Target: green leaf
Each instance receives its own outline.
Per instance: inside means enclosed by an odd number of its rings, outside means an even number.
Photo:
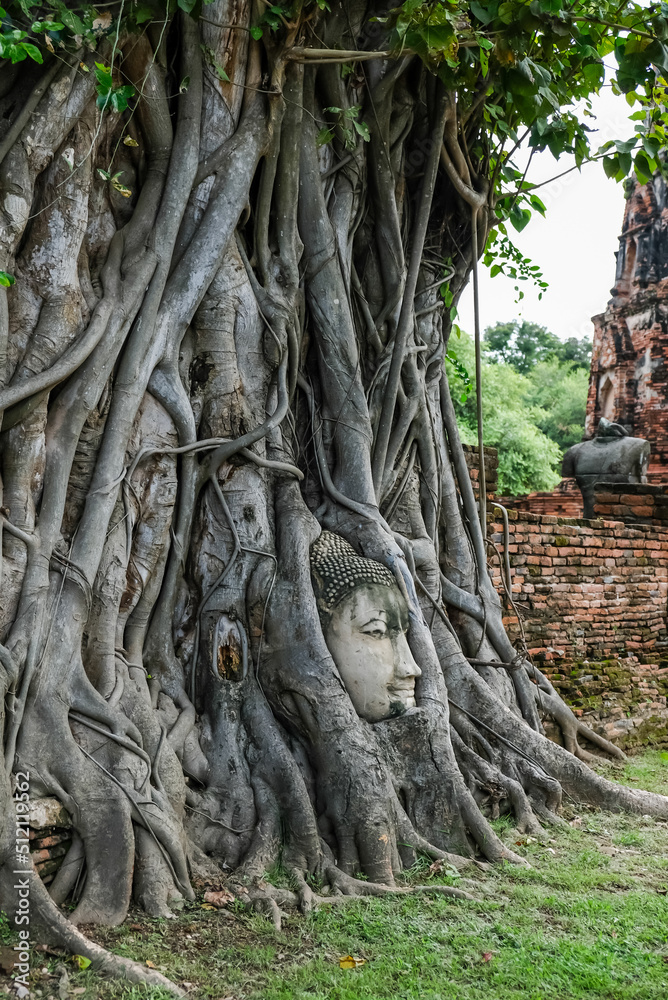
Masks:
[[[120,114],[127,109],[129,98],[133,96],[134,92],[134,88],[131,86],[123,86],[112,91],[110,97],[110,104],[113,110]]]
[[[638,179],[641,184],[646,184],[650,179],[653,173],[652,167],[648,161],[646,154],[641,151],[636,156],[634,160],[634,169]]]
[[[317,135],[317,145],[320,147],[329,143],[333,140],[334,134],[333,129],[327,128],[321,128]]]
[[[439,291],[442,298],[446,307],[450,307],[454,299],[454,295],[447,283],[443,283],[440,287]]]
[[[619,171],[619,160],[617,156],[605,156],[603,159],[603,166],[606,176],[611,179],[615,177]]]
[[[33,44],[27,41],[21,43],[21,47],[24,52],[38,64],[43,64],[43,57],[41,51]],[[13,63],[14,59],[12,59]]]
[[[253,39],[258,40],[262,39],[263,35],[263,28],[258,25],[251,27],[250,32]]]
[[[15,284],[15,277],[6,272],[0,269],[0,287],[9,287]]]
[[[353,124],[355,129],[365,142],[369,142],[371,137],[368,125],[364,122],[353,121]]]
[[[136,24],[140,25],[152,19],[156,16],[156,10],[148,5],[142,5],[137,7],[134,13],[133,18]]]
[[[45,20],[43,21],[34,21],[31,26],[31,30],[36,33],[47,31],[59,31],[63,29],[64,24],[58,21]]]
[[[513,207],[510,214],[509,220],[516,231],[521,232],[527,225],[531,218],[531,211],[528,209],[523,209],[516,203]]]
[[[102,63],[95,62],[95,74],[96,78],[101,85],[109,89],[111,89],[113,83],[112,78],[111,68]]]
[[[486,25],[490,23],[494,18],[496,11],[493,9],[495,5],[491,4],[484,5],[477,0],[473,0],[469,5],[471,11],[480,22]]]
[[[62,4],[57,4],[57,10],[58,16],[65,26],[76,35],[84,35],[86,30],[84,23],[74,12],[68,9]]]

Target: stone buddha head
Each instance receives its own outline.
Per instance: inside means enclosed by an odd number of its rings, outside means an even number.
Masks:
[[[381,563],[362,557],[339,535],[324,530],[311,548],[311,570],[325,640],[355,709],[360,717],[372,723],[400,715],[415,706],[415,680],[421,673],[411,653],[406,637],[409,622],[407,605],[392,575]]]

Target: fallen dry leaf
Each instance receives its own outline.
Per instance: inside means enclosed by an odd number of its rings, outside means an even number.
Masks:
[[[582,822],[583,822],[581,817],[575,817],[574,819],[569,822],[569,825],[574,828],[579,828],[582,826]]]
[[[339,965],[341,969],[353,969],[365,964],[366,960],[356,956],[349,955],[339,958]]]
[[[483,962],[489,962],[491,961],[493,957],[493,953],[491,952],[485,952],[482,954],[482,958]]]
[[[668,889],[666,888],[660,888],[656,890],[658,894],[664,895],[668,894]]]
[[[105,30],[111,26],[112,17],[110,12],[104,12],[95,19],[92,24],[92,29],[97,32]]]
[[[158,967],[150,960],[146,960],[145,964],[146,964],[147,967],[152,969],[156,969]]]
[[[233,894],[226,890],[222,890],[218,891],[206,891],[204,894],[204,902],[211,904],[216,908],[221,908],[225,906],[229,903],[234,902],[235,898]]]

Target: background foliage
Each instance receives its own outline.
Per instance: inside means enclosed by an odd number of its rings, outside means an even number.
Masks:
[[[499,494],[521,494],[537,490],[550,490],[559,483],[561,461],[564,451],[583,437],[591,350],[591,343],[584,338],[562,341],[544,327],[524,321],[498,322],[485,330],[482,390],[485,445],[499,449]],[[463,440],[471,444],[477,443],[475,407],[474,349],[472,337],[462,331],[460,338],[451,344],[446,363]],[[470,392],[467,385],[467,375],[470,379]]]

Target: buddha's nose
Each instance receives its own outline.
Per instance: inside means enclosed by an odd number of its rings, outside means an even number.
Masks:
[[[396,676],[405,678],[412,677],[418,678],[421,674],[421,671],[414,659],[404,633],[400,633],[397,639],[395,647]]]

